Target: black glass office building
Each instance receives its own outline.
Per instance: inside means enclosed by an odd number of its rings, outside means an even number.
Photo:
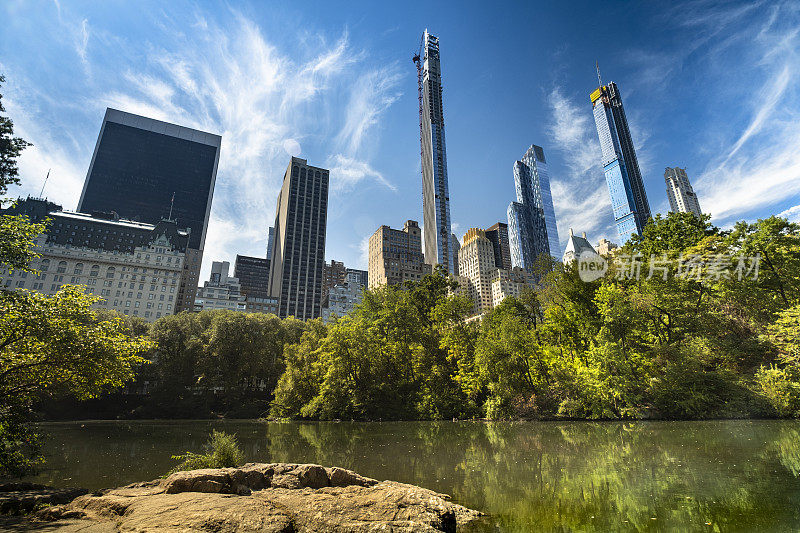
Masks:
[[[86,213],[115,211],[122,218],[153,224],[168,218],[190,230],[189,248],[193,251],[188,254],[178,302],[178,310],[192,310],[197,285],[218,163],[221,140],[220,136],[108,108],[106,112],[77,210]]]

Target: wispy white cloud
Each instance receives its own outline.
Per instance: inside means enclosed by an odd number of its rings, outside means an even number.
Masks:
[[[568,172],[566,176],[551,176],[551,187],[559,235],[563,246],[571,228],[578,232],[586,231],[592,239],[604,236],[618,240],[611,226],[613,222],[609,197],[602,171],[599,165],[600,149],[591,113],[573,99],[566,97],[561,87],[555,87],[548,96],[548,100],[551,116],[548,132],[554,146],[564,160]]]
[[[755,65],[751,79],[764,81],[737,101],[736,112],[726,124],[712,124],[725,132],[725,126],[739,122],[736,117],[742,117],[742,129],[729,129],[731,135],[721,143],[720,155],[712,158],[697,180],[696,188],[703,210],[712,214],[718,223],[725,223],[737,218],[753,218],[753,213],[800,195],[800,124],[800,90],[796,84],[791,83],[800,73],[800,34],[796,25],[800,12],[796,3],[777,2],[757,14],[751,13],[748,22],[750,31],[738,31],[727,38],[729,47],[736,46],[737,53],[734,58],[722,56],[714,46],[707,52],[709,60],[745,62],[750,61]],[[717,15],[724,20],[737,20],[741,15],[741,9],[731,9],[728,15],[718,9]],[[716,24],[713,19],[698,18],[693,24],[710,28]]]
[[[392,190],[397,191],[396,187],[387,181],[383,174],[373,168],[367,163],[363,161],[348,157],[342,154],[336,154],[329,160],[328,165],[330,169],[331,190],[337,192],[349,190],[358,183],[366,179],[372,179]]]
[[[792,222],[796,223],[800,223],[800,205],[797,205],[781,212],[777,216],[785,218]]]
[[[84,18],[81,22],[76,45],[76,51],[81,61],[85,67],[88,67],[87,49],[90,35],[89,24],[88,19]]]
[[[376,125],[382,113],[398,99],[401,95],[397,88],[401,78],[398,65],[394,63],[388,66],[364,74],[356,81],[347,106],[345,122],[337,138],[337,142],[352,154],[358,153],[366,139],[367,132]]]
[[[100,116],[106,106],[222,135],[223,139],[213,205],[207,234],[204,272],[212,260],[233,259],[235,253],[263,254],[266,246],[266,228],[272,224],[276,197],[289,155],[301,155],[301,143],[327,144],[319,136],[330,136],[330,152],[311,164],[329,164],[332,180],[331,195],[337,195],[362,182],[373,182],[397,190],[370,161],[370,149],[377,144],[380,134],[380,116],[398,99],[398,66],[372,64],[366,51],[352,48],[346,30],[331,42],[323,35],[305,40],[303,51],[282,52],[286,45],[269,37],[255,22],[235,11],[224,17],[210,18],[198,9],[190,37],[180,23],[167,16],[161,17],[152,41],[137,44],[140,55],[131,60],[128,42],[109,39],[110,53],[116,52],[127,60],[112,65],[95,61],[90,43],[91,30],[87,18],[70,21],[68,12],[58,9],[59,25],[73,24],[82,29],[74,46],[80,59],[102,82],[87,88],[83,113]],[[20,163],[26,175],[42,175],[52,166],[61,180],[58,201],[73,209],[85,175],[84,161],[42,117],[42,105],[56,116],[58,103],[22,97],[26,87],[20,86],[19,93],[26,105],[15,105],[13,93],[8,100],[19,119],[20,131],[37,146],[26,151]],[[340,101],[348,102],[344,113],[329,107]],[[93,142],[83,152],[91,153]]]

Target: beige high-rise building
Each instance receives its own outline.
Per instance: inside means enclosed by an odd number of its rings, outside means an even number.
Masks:
[[[535,276],[526,269],[518,267],[514,267],[511,269],[496,269],[490,274],[491,297],[492,307],[499,305],[505,298],[510,297],[520,298],[525,287],[533,287],[535,284]]]
[[[406,281],[418,281],[432,270],[430,265],[425,264],[422,251],[421,232],[417,221],[408,220],[402,230],[397,230],[385,225],[381,226],[369,239],[369,250],[368,281],[370,290],[383,285],[399,285]]]
[[[671,212],[690,212],[699,218],[702,214],[698,199],[689,181],[685,168],[674,167],[674,168],[666,167],[664,175]]]
[[[495,262],[494,246],[486,236],[486,232],[478,228],[470,228],[464,236],[462,245],[459,251],[459,275],[467,281],[460,284],[475,304],[473,309],[474,313],[482,313],[492,308],[491,276],[493,271],[497,269]]]

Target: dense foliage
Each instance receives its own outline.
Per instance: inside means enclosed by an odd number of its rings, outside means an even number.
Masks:
[[[300,418],[346,418],[350,419],[471,417],[678,418],[757,416],[797,416],[800,412],[800,370],[798,363],[800,280],[800,238],[798,226],[775,217],[723,231],[687,213],[658,217],[616,255],[608,275],[590,283],[581,280],[578,263],[544,274],[539,287],[518,299],[508,298],[478,323],[462,321],[470,303],[450,292],[451,286],[441,272],[403,288],[390,287],[368,292],[358,310],[324,329],[310,328],[298,343],[285,349],[286,371],[279,382],[272,405],[272,416]]]

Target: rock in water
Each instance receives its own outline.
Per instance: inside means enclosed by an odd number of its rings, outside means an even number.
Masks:
[[[67,505],[49,509],[39,515],[41,519],[58,520],[52,525],[57,527],[60,516],[73,519],[68,528],[74,527],[75,516],[83,516],[83,524],[108,527],[121,531],[148,532],[153,531],[280,532],[354,532],[381,531],[404,532],[452,532],[482,529],[482,513],[450,502],[449,496],[411,485],[367,478],[348,470],[309,464],[261,464],[251,463],[239,468],[207,469],[177,472],[162,480],[136,484],[79,497]]]

